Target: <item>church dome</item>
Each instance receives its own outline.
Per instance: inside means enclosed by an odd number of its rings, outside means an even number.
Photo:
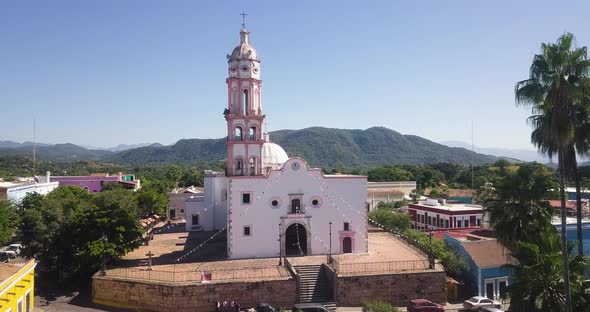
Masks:
[[[287,154],[282,147],[274,143],[267,142],[263,144],[263,168],[271,167],[274,169],[284,164],[289,158]]]
[[[229,56],[229,61],[244,60],[244,59],[255,60],[259,60],[257,54],[256,50],[249,42],[248,36],[249,32],[243,28],[240,32],[241,40],[240,44],[234,48],[232,52]]]

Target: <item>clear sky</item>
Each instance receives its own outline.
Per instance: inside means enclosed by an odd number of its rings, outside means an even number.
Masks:
[[[362,129],[374,126],[384,126],[405,134],[415,134],[434,141],[456,140],[470,142],[472,120],[475,127],[475,143],[479,146],[533,149],[529,142],[530,129],[526,123],[527,109],[515,106],[513,90],[516,81],[527,78],[531,61],[541,42],[554,41],[565,31],[574,32],[579,46],[590,44],[590,3],[586,1],[404,1],[275,1],[151,1],[141,0],[57,1],[0,1],[0,140],[31,141],[33,118],[37,118],[38,142],[84,144],[102,147],[145,142],[173,143],[181,138],[219,138],[227,134],[222,113],[227,101],[225,78],[227,71],[226,56],[238,42],[242,8],[248,12],[247,26],[262,61],[263,107],[270,130],[297,129],[313,126]]]

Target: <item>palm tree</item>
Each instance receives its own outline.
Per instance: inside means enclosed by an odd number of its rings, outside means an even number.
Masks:
[[[517,260],[517,264],[508,266],[512,271],[512,283],[507,287],[511,297],[510,310],[531,312],[542,311],[563,311],[566,304],[566,297],[563,291],[563,271],[561,263],[561,254],[560,239],[553,227],[538,234],[537,242],[533,244],[526,242],[517,242],[511,255]],[[570,256],[568,266],[571,276],[572,291],[575,305],[575,311],[584,311],[590,303],[589,295],[584,290],[588,285],[584,280],[584,261],[582,256],[571,256],[574,245],[569,243],[566,251]]]
[[[576,197],[577,207],[576,211],[577,221],[577,228],[578,254],[583,255],[583,243],[581,219],[582,219],[580,175],[579,177],[576,155],[585,156],[590,155],[590,127],[589,108],[585,100],[583,105],[576,105],[574,129],[574,142],[567,147],[566,158],[564,162],[567,166],[569,163],[568,175],[573,177],[576,189]],[[534,127],[531,137],[533,144],[538,147],[541,152],[551,158],[558,153],[558,148],[550,141],[551,133],[550,122],[552,118],[551,112],[543,112],[542,109],[538,109],[537,114],[528,118],[529,123]]]
[[[547,200],[552,195],[550,190],[558,188],[549,167],[539,164],[528,164],[520,167],[517,172],[508,174],[501,182],[497,184],[494,192],[493,199],[486,204],[489,221],[494,230],[499,241],[509,247],[513,247],[517,241],[536,242],[539,233],[553,228],[551,222],[553,209]]]
[[[587,58],[586,48],[572,48],[574,37],[571,33],[565,33],[554,43],[540,45],[542,53],[534,56],[528,79],[517,82],[515,88],[515,96],[517,104],[532,105],[533,117],[542,116],[543,128],[539,130],[536,137],[542,140],[534,141],[535,132],[533,131],[533,143],[543,152],[547,153],[551,156],[557,154],[559,169],[559,177],[561,204],[561,221],[562,225],[561,234],[563,278],[566,311],[571,312],[571,302],[566,235],[565,181],[566,168],[570,168],[571,162],[566,163],[571,157],[571,147],[575,142],[575,119],[576,107],[588,92],[588,73],[590,64]],[[532,126],[537,126],[534,122]]]

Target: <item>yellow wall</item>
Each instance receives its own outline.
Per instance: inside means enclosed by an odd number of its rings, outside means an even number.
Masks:
[[[16,273],[4,281],[0,283],[0,311],[5,312],[5,311],[18,312],[18,306],[19,300],[22,300],[22,311],[26,312],[26,294],[30,291],[29,302],[30,311],[33,311],[34,303],[34,269],[36,265],[35,261],[31,260]]]

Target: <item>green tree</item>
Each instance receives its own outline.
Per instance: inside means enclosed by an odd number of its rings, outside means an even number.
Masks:
[[[130,213],[138,220],[141,215],[141,211],[138,202],[138,198],[136,194],[131,190],[123,189],[119,189],[118,188],[108,191],[102,191],[93,195],[93,203],[98,207],[108,207],[116,204]]]
[[[147,216],[152,214],[165,215],[168,204],[168,197],[167,193],[172,189],[172,185],[166,181],[156,180],[145,180],[141,189],[136,193],[139,207],[140,216]]]
[[[382,181],[406,181],[413,180],[414,178],[411,173],[401,168],[394,166],[384,166],[368,171],[368,180],[373,182]]]
[[[575,117],[576,107],[588,93],[588,74],[590,63],[587,59],[586,48],[573,48],[574,35],[565,32],[555,43],[542,43],[541,48],[541,54],[535,55],[530,70],[529,79],[517,82],[515,89],[516,103],[532,106],[532,122],[534,129],[542,129],[536,137],[533,131],[532,142],[543,152],[553,155],[557,154],[559,169],[559,175],[561,203],[562,231],[561,235],[562,243],[562,263],[564,278],[565,311],[571,312],[572,310],[568,268],[566,228],[565,189],[566,162],[569,157],[571,146],[575,144]],[[538,116],[542,123],[537,122]]]
[[[23,211],[27,209],[37,208],[41,206],[44,198],[44,195],[40,194],[36,192],[31,192],[26,194],[18,205],[19,210]]]
[[[390,209],[380,208],[382,209],[375,209],[369,213],[369,218],[378,222],[388,229],[395,229],[398,231],[402,232],[410,228],[410,219],[409,215],[402,213],[395,212]]]
[[[178,181],[182,175],[182,169],[177,165],[170,165],[166,173],[165,177],[166,179],[175,183],[178,182]]]
[[[88,276],[94,273],[98,269],[100,264],[107,259],[118,259],[128,252],[138,247],[140,243],[139,241],[142,236],[142,230],[139,226],[135,213],[117,201],[106,202],[104,198],[97,197],[96,205],[92,205],[76,216],[75,221],[76,226],[72,234],[74,238],[73,245],[76,268],[83,276]]]
[[[519,168],[516,172],[508,175],[497,185],[490,201],[485,204],[490,223],[494,229],[498,240],[507,246],[512,246],[518,241],[534,242],[539,232],[553,227],[551,223],[553,209],[547,200],[556,195],[549,190],[557,189],[557,184],[551,171],[546,166],[538,164],[530,164]]]
[[[124,184],[117,182],[107,182],[109,183],[105,183],[102,187],[101,192],[113,190],[118,189],[125,189],[125,188]]]
[[[551,312],[557,312],[564,311],[567,303],[563,285],[563,268],[561,264],[561,243],[559,235],[553,230],[547,230],[537,233],[536,243],[519,242],[515,244],[512,256],[517,260],[517,264],[507,266],[513,270],[512,281],[508,288],[511,297],[510,306],[510,311]],[[586,292],[590,285],[584,281],[584,259],[580,256],[572,256],[573,244],[569,243],[567,248],[570,282],[574,307],[574,311],[585,312],[590,304],[590,294]]]
[[[196,186],[203,186],[203,180],[204,178],[202,173],[200,172],[195,168],[190,168],[187,170],[183,171],[182,176],[180,177],[178,185],[181,187]]]
[[[14,234],[18,226],[19,220],[18,215],[14,206],[11,202],[4,200],[0,200],[0,245],[3,245],[9,242]]]

